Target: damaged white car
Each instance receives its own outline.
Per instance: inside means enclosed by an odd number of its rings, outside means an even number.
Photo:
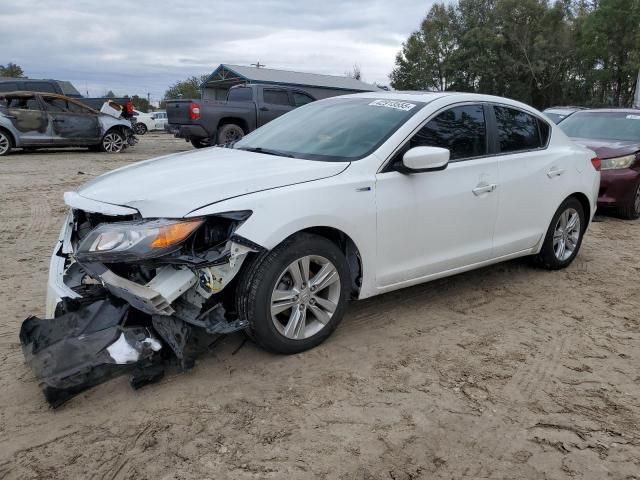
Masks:
[[[547,269],[564,268],[574,260],[595,210],[599,181],[599,163],[592,152],[571,142],[554,124],[533,108],[507,99],[471,94],[441,93],[372,93],[330,98],[301,107],[260,128],[228,148],[215,147],[137,163],[109,173],[64,196],[70,210],[51,259],[46,319],[28,318],[22,326],[20,341],[51,405],[59,405],[74,394],[129,369],[134,387],[160,378],[168,361],[177,359],[183,368],[192,367],[196,355],[222,334],[244,329],[262,347],[277,353],[295,353],[317,346],[335,330],[350,299],[360,299],[520,256],[532,256]]]

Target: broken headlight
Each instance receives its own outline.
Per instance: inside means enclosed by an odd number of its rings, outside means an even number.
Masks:
[[[204,219],[175,220],[160,219],[148,221],[137,221],[101,224],[88,233],[78,247],[77,256],[81,260],[107,263],[112,262],[123,262],[133,260],[149,259],[164,255],[178,247],[198,229],[203,223]]]

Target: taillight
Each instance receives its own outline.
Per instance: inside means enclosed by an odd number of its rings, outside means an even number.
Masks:
[[[198,103],[192,102],[189,107],[189,112],[190,120],[198,120],[200,117],[200,107]]]
[[[601,171],[601,159],[597,158],[599,157],[595,157],[591,159],[591,162],[593,166],[596,171]]]
[[[134,106],[132,101],[130,99],[126,104],[126,111],[129,115],[133,114]]]

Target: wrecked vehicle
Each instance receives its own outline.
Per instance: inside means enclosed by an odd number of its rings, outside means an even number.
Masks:
[[[103,105],[107,102],[112,102],[117,104],[121,108],[123,118],[130,119],[134,116],[133,113],[134,106],[131,98],[125,97],[84,97],[71,82],[49,79],[17,78],[12,78],[0,77],[0,93],[7,93],[19,91],[30,92],[53,93],[62,95],[74,99],[82,104],[95,110],[100,110]]]
[[[56,94],[29,92],[0,93],[0,156],[9,154],[13,148],[34,149],[46,147],[80,147],[84,146],[109,153],[118,153],[137,143],[130,121],[98,112],[71,98]]]
[[[47,399],[54,407],[82,390],[121,373],[130,372],[134,388],[159,379],[168,363],[191,369],[197,356],[223,334],[244,329],[257,344],[275,353],[294,354],[319,345],[335,330],[342,318],[349,299],[360,299],[528,254],[549,270],[567,267],[576,257],[584,234],[594,214],[600,177],[594,153],[576,144],[529,106],[499,97],[449,93],[370,93],[338,97],[310,103],[267,124],[228,148],[218,147],[176,154],[127,166],[98,177],[63,198],[70,208],[51,259],[45,320],[31,317],[23,323],[20,336],[25,356],[42,384]]]

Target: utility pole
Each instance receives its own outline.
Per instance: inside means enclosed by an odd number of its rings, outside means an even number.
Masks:
[[[635,108],[639,108],[640,110],[640,69],[639,71],[635,89],[635,93],[633,103],[633,107]]]

